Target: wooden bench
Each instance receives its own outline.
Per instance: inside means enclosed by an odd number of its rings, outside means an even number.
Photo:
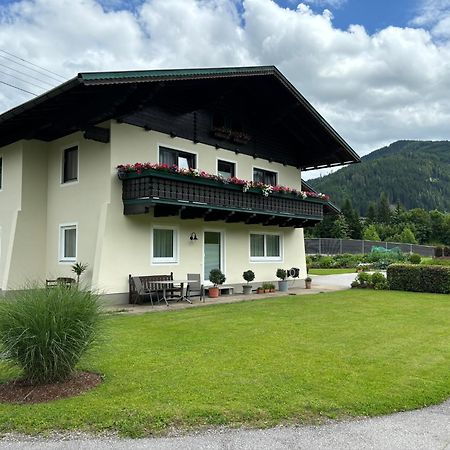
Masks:
[[[56,287],[61,285],[66,287],[70,287],[76,283],[76,281],[74,278],[66,277],[60,277],[56,279],[46,279],[46,288],[51,288]]]
[[[173,295],[174,292],[180,292],[182,288],[171,286],[163,285],[157,282],[160,281],[173,281],[173,273],[168,274],[153,275],[141,276],[133,276],[129,273],[129,304],[141,304],[147,296],[153,305],[153,297],[154,295],[159,303],[159,293],[165,290]]]

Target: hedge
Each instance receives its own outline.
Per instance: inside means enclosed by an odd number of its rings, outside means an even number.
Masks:
[[[445,294],[450,293],[450,267],[431,265],[415,265],[393,264],[387,268],[387,279],[391,290],[396,290],[420,292],[441,293]]]

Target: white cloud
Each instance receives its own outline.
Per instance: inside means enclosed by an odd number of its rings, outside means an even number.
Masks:
[[[105,3],[119,5],[122,0],[103,0],[102,6],[94,0],[25,0],[0,7],[0,47],[70,78],[80,71],[265,64],[275,64],[352,146],[361,154],[398,139],[448,139],[450,116],[450,44],[444,32],[437,33],[446,24],[438,18],[429,23],[433,29],[388,27],[370,36],[362,26],[355,25],[344,31],[334,27],[331,13],[315,14],[307,4],[300,4],[296,10],[281,7],[271,0],[243,0],[243,17],[238,13],[238,0],[146,0],[132,11],[105,8]],[[0,109],[4,110],[30,97],[5,86],[0,86]],[[425,21],[425,8],[421,13]],[[27,87],[16,80],[18,86]]]
[[[447,39],[450,38],[450,0],[422,0],[422,1],[418,9],[418,15],[410,22],[414,25],[419,26],[425,26],[429,27],[431,32],[435,37]]]

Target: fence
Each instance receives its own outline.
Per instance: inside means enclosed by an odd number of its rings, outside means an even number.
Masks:
[[[305,250],[306,254],[316,254],[333,255],[346,253],[355,254],[366,254],[371,252],[372,246],[383,247],[387,249],[398,248],[405,253],[416,253],[426,257],[434,257],[435,253],[435,247],[422,245],[389,242],[360,240],[325,238],[312,238],[310,239],[305,239]]]

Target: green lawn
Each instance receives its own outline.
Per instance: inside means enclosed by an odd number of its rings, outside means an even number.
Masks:
[[[308,273],[310,274],[317,275],[327,275],[338,274],[351,273],[355,273],[355,277],[356,275],[356,268],[337,268],[339,269],[334,268],[330,268],[328,269],[309,269]]]
[[[121,435],[138,436],[162,432],[172,426],[185,427],[222,424],[267,426],[282,422],[312,422],[328,418],[381,414],[424,406],[442,401],[450,395],[450,296],[442,295],[359,290],[326,294],[294,296],[136,316],[111,316],[105,319],[105,338],[102,347],[83,361],[82,368],[100,372],[105,376],[105,384],[79,397],[37,405],[0,405],[0,431],[45,432],[55,429],[81,429],[87,431],[118,431]],[[0,382],[14,375],[0,365]]]

